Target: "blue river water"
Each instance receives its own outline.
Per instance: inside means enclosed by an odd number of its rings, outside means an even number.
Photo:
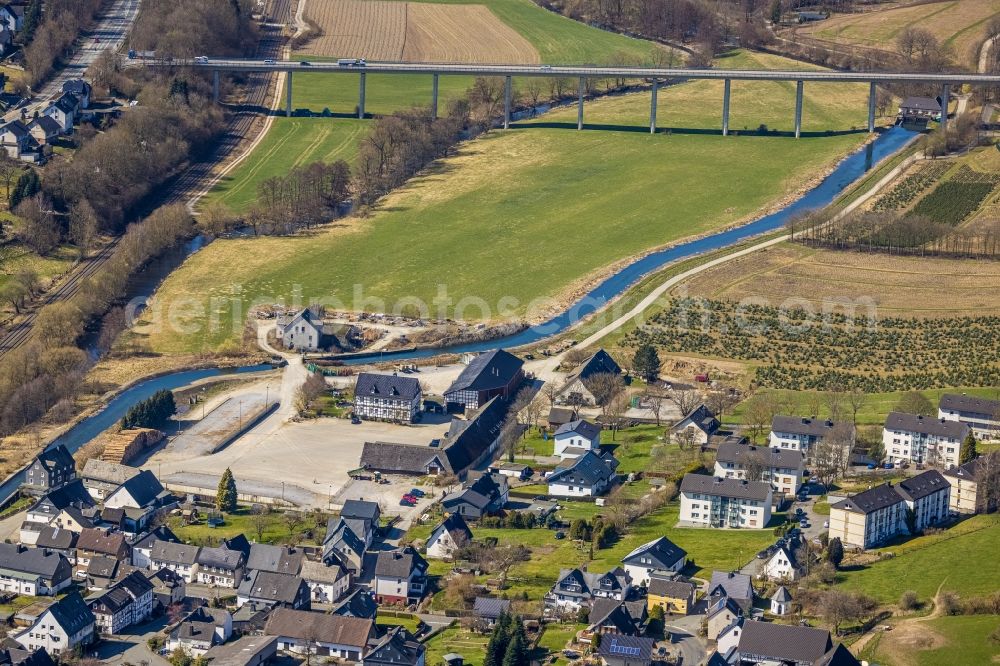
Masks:
[[[535,343],[562,332],[590,313],[599,310],[650,273],[672,262],[727,247],[751,237],[779,229],[794,215],[826,206],[841,192],[886,158],[897,152],[917,134],[896,125],[845,159],[817,186],[785,208],[747,224],[709,235],[650,254],[626,266],[596,286],[564,312],[540,324],[503,338],[444,347],[356,355],[343,359],[345,364],[360,364],[376,359],[380,361],[398,361],[425,358],[444,353],[480,352],[499,347],[512,348]],[[52,442],[50,446],[65,445],[70,452],[74,452],[119,420],[130,406],[162,389],[174,390],[202,378],[229,373],[244,373],[269,369],[269,364],[227,370],[215,368],[184,371],[145,380],[117,395],[98,413],[85,419]],[[10,496],[23,480],[23,471],[0,486],[0,502]],[[140,286],[139,292],[150,295],[158,282],[159,276]],[[178,250],[186,255],[200,248],[200,242]]]

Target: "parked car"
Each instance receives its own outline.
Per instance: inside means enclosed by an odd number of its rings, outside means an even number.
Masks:
[[[424,491],[421,490],[416,488],[412,488],[409,492],[409,494],[415,497],[420,498],[424,497],[425,495]]]
[[[402,506],[413,507],[415,504],[415,502],[408,500],[405,497],[400,499],[399,505]]]
[[[265,59],[264,62],[266,64],[275,64],[275,60],[271,58],[267,58],[269,59]]]
[[[555,532],[554,537],[558,540],[564,539],[566,534],[562,531],[559,531]]]
[[[802,529],[806,529],[810,526],[809,522],[806,520],[802,520],[799,524]]]
[[[311,63],[307,61],[300,61],[299,65],[302,66],[311,66]]]
[[[828,520],[823,522],[823,527],[828,529],[829,527],[829,522]]]
[[[757,553],[757,558],[760,559],[765,559],[767,558],[769,554],[767,550],[762,550]]]
[[[883,466],[884,469],[889,470],[894,468],[894,464],[892,463],[885,463]]]
[[[867,469],[870,470],[875,470],[877,466],[873,463],[869,463],[867,466]]]

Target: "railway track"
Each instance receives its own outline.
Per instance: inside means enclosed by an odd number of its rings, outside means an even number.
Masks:
[[[268,92],[273,83],[276,73],[261,72],[248,75],[246,96],[231,116],[228,129],[208,156],[192,164],[168,185],[161,196],[151,201],[147,208],[151,210],[160,206],[185,201],[209,177],[216,166],[234,153],[250,135],[254,121],[264,107]],[[92,276],[112,257],[119,241],[116,237],[95,256],[82,262],[54,289],[47,293],[38,306],[0,338],[0,357],[23,344],[31,337],[38,310],[45,306],[74,297],[88,277]],[[280,28],[264,27],[265,32],[259,41],[256,57],[269,59],[279,57],[284,40]],[[291,0],[272,0],[268,24],[283,24],[291,20]]]

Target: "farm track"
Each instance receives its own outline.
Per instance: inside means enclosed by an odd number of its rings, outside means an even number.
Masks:
[[[275,74],[255,73],[248,76],[247,93],[242,103],[235,109],[229,122],[229,128],[211,153],[203,159],[192,164],[167,186],[160,196],[154,196],[143,208],[147,213],[161,206],[181,202],[198,190],[199,185],[209,178],[216,167],[232,156],[245,140],[251,137],[255,120],[263,109]],[[115,238],[95,256],[82,262],[53,290],[46,294],[40,304],[0,338],[0,358],[23,344],[30,338],[38,312],[42,307],[73,298],[87,278],[95,274],[113,255],[120,238]],[[284,40],[280,28],[264,28],[265,32],[259,41],[256,58],[275,58],[279,56]],[[273,0],[268,22],[282,24],[291,20],[291,0]]]

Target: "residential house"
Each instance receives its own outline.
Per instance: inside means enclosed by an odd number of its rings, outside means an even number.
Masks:
[[[61,520],[63,511],[68,508],[74,508],[81,512],[85,509],[92,509],[94,504],[89,494],[77,478],[56,488],[51,490],[27,509],[26,521],[44,524],[53,524],[79,531],[79,522],[68,517],[65,525]]]
[[[15,120],[0,126],[0,148],[4,149],[10,158],[17,159],[33,160],[38,150],[38,145],[25,124],[19,120]]]
[[[594,634],[606,635],[637,636],[640,632],[640,625],[632,616],[625,602],[616,599],[604,598],[598,598],[593,600],[588,617],[588,625],[583,635],[592,642]]]
[[[33,489],[37,489],[48,492],[76,479],[75,461],[64,445],[60,445],[48,449],[37,455],[27,469],[25,475],[25,484]]]
[[[970,431],[970,427],[963,422],[891,411],[887,418],[883,430],[883,443],[887,462],[894,463],[909,462],[923,464],[941,465],[945,468],[958,466],[961,444]]]
[[[113,635],[121,633],[125,628],[143,622],[151,616],[153,609],[154,585],[140,571],[133,571],[88,604],[95,618],[97,630],[104,634]]]
[[[86,461],[80,477],[83,484],[95,501],[102,501],[128,481],[139,474],[141,470],[137,468],[96,458],[91,458]]]
[[[373,589],[376,601],[381,604],[405,604],[421,599],[426,589],[426,575],[428,563],[410,546],[389,551],[381,551],[377,556]]]
[[[125,510],[126,518],[132,519],[134,523],[132,531],[136,532],[141,531],[159,508],[169,503],[170,495],[164,489],[153,473],[143,469],[140,473],[128,479],[116,490],[107,495],[104,501],[104,509],[111,509],[120,508]]]
[[[122,575],[130,568],[126,561],[104,556],[93,556],[86,567],[78,569],[78,576],[85,577],[87,590],[103,590],[108,588]]]
[[[58,553],[44,549],[28,548],[20,544],[0,543],[0,591],[29,596],[54,596],[72,584],[72,568],[67,558]]]
[[[160,525],[151,530],[137,539],[132,545],[132,565],[141,568],[147,569],[153,567],[150,558],[153,547],[157,541],[176,543],[180,543],[179,539],[168,527]]]
[[[761,575],[771,581],[796,581],[802,573],[802,567],[796,556],[794,549],[786,545],[775,549],[771,555],[765,561],[761,569]]]
[[[186,584],[190,584],[196,580],[197,572],[197,561],[200,548],[193,545],[157,540],[150,544],[149,557],[149,568],[155,570],[166,568],[181,576]]]
[[[12,33],[18,33],[23,27],[25,5],[17,4],[9,4],[0,7],[0,25]]]
[[[911,96],[904,99],[900,104],[898,108],[899,115],[905,120],[911,120],[920,119],[925,120],[932,119],[936,119],[940,116],[942,108],[941,102],[935,98],[915,96]]]
[[[214,646],[224,644],[233,634],[233,623],[232,616],[226,609],[218,608],[210,608],[206,604],[195,609],[176,626],[170,633],[166,646],[169,652],[181,648],[189,655],[196,658],[202,656]]]
[[[679,573],[687,563],[687,552],[665,537],[659,537],[636,548],[623,558],[622,562],[625,570],[634,584],[639,585],[645,584],[650,585],[651,577],[654,573]]]
[[[560,407],[552,406],[546,419],[547,424],[550,429],[557,429],[563,425],[578,418],[578,413],[575,408]]]
[[[602,574],[589,572],[579,568],[569,569],[561,569],[556,582],[544,599],[546,608],[562,613],[570,612],[575,613],[581,608],[590,606],[595,599],[602,598],[625,601],[633,583],[627,572],[619,567]]]
[[[511,478],[523,481],[531,477],[533,473],[532,468],[526,464],[506,462],[492,465],[489,469],[490,472],[502,475]]]
[[[426,553],[428,558],[441,559],[450,559],[456,550],[472,542],[473,535],[461,514],[451,513],[446,516],[432,531],[426,542]]]
[[[491,399],[498,396],[506,400],[514,397],[523,380],[523,361],[515,356],[501,349],[497,349],[478,355],[471,359],[459,376],[444,393],[449,411],[461,411],[475,409],[486,404]]]
[[[326,348],[331,342],[331,331],[323,324],[324,310],[321,306],[313,306],[290,315],[283,315],[278,317],[276,323],[276,333],[277,341],[287,349],[294,349],[298,351],[316,351]]]
[[[417,420],[420,410],[422,395],[419,381],[415,378],[403,376],[371,373],[360,373],[357,378],[355,387],[354,412],[360,419],[401,423],[412,423]]]
[[[79,105],[79,100],[72,94],[64,93],[53,102],[49,103],[42,111],[41,114],[51,118],[58,123],[63,134],[71,134],[76,119],[76,115]]]
[[[773,417],[769,437],[769,444],[772,448],[787,449],[795,451],[801,451],[808,459],[819,444],[828,437],[843,439],[845,446],[853,447],[856,437],[856,430],[853,423],[794,416],[777,415]]]
[[[947,518],[951,486],[942,474],[935,470],[930,470],[910,478],[894,486],[887,483],[856,494],[831,506],[829,538],[839,537],[844,545],[866,549],[874,547],[898,535],[918,532]]]
[[[278,638],[273,636],[244,635],[232,642],[224,645],[218,645],[211,648],[205,653],[204,658],[213,666],[261,666],[272,663],[277,656]]]
[[[814,666],[827,654],[833,651],[835,647],[827,630],[805,626],[770,623],[751,620],[747,620],[744,624],[737,648],[741,664],[765,666],[777,665]]]
[[[359,576],[362,572],[364,563],[364,556],[367,548],[365,539],[354,531],[357,525],[353,529],[347,520],[340,518],[328,520],[327,534],[324,539],[322,561],[329,566],[341,565],[355,577]]]
[[[294,575],[298,575],[304,560],[304,552],[301,548],[254,543],[250,547],[245,569],[251,571],[255,570]]]
[[[693,608],[695,601],[697,589],[693,583],[676,577],[665,576],[661,574],[653,574],[649,580],[647,594],[647,605],[649,611],[658,606],[667,614],[674,614],[687,615]]]
[[[234,588],[242,581],[246,562],[246,554],[240,550],[230,547],[225,542],[218,547],[202,547],[196,556],[197,571],[196,578],[197,582],[205,585],[229,588]]]
[[[466,483],[464,487],[447,495],[441,500],[441,504],[445,511],[475,520],[487,515],[497,513],[503,509],[509,498],[509,485],[507,477],[499,474],[482,474],[470,483]]]
[[[729,479],[697,474],[685,474],[680,487],[681,501],[680,521],[702,526],[738,528],[742,527],[759,529],[766,527],[771,518],[772,492],[770,484],[736,479]]]
[[[79,593],[74,591],[51,605],[35,619],[33,623],[19,632],[11,633],[10,637],[29,650],[42,649],[55,657],[64,654],[70,657],[78,647],[89,645],[94,640],[95,617]]]
[[[603,666],[650,666],[653,662],[653,656],[656,640],[652,638],[633,636],[616,635],[600,642],[597,653],[601,659]]]
[[[782,585],[776,591],[770,598],[770,609],[773,614],[781,616],[791,613],[792,609],[791,605],[792,597],[786,587]]]
[[[793,495],[797,493],[803,482],[804,456],[800,451],[775,447],[769,448],[729,441],[720,444],[717,453],[714,473],[717,477],[737,479],[747,479],[749,470],[763,482],[770,483],[773,491]]]
[[[992,512],[998,509],[998,502],[996,497],[989,498],[987,493],[979,493],[979,485],[985,472],[985,468],[982,458],[977,458],[965,464],[945,470],[943,473],[951,488],[949,496],[949,508],[952,513],[963,514],[972,514],[982,512]]]
[[[754,597],[754,592],[750,576],[736,572],[713,571],[707,590],[707,594],[710,600],[714,601],[722,597],[730,599],[738,604],[746,614],[752,608]]]
[[[571,458],[559,463],[546,479],[548,485],[549,495],[567,497],[596,497],[605,493],[613,483],[618,462],[612,455],[599,455],[591,450],[576,458]]]
[[[130,561],[130,547],[123,533],[101,528],[86,528],[80,532],[77,542],[77,553],[76,557],[77,565],[83,568],[87,567],[94,556],[104,556],[127,562]]]
[[[153,586],[154,607],[159,611],[163,611],[172,605],[183,601],[186,595],[186,586],[182,577],[166,568],[147,573],[147,578]]]
[[[368,648],[369,643],[377,637],[374,620],[313,612],[293,610],[285,608],[279,608],[274,610],[269,617],[264,630],[265,634],[278,637],[278,650],[300,654],[309,653],[326,657],[333,657],[352,662],[360,662]]]
[[[300,576],[262,571],[252,571],[245,575],[237,590],[237,604],[242,605],[248,603],[268,604],[287,608],[309,610],[311,590]]]
[[[0,665],[7,666],[56,666],[56,662],[43,649],[39,648],[32,651],[22,649],[12,646],[8,648],[0,648]],[[17,641],[8,641],[16,645]]]
[[[745,611],[743,607],[735,600],[725,595],[718,595],[713,598],[709,598],[706,612],[707,636],[709,640],[720,640],[721,635],[734,624],[742,621]]]
[[[558,428],[554,434],[554,455],[559,456],[560,460],[573,459],[577,458],[589,451],[599,452],[601,444],[600,439],[601,427],[586,420],[576,420],[567,423]]]
[[[90,106],[92,90],[91,85],[81,78],[76,78],[65,81],[62,86],[62,92],[65,94],[71,94],[79,101],[79,109],[86,109]]]
[[[706,445],[710,439],[718,430],[720,426],[720,422],[706,405],[702,404],[695,408],[674,425],[670,430],[672,438],[676,441],[683,441],[691,444]]]
[[[474,602],[473,611],[473,615],[483,623],[487,627],[492,627],[500,617],[506,614],[510,614],[511,604],[510,600],[491,597],[477,597]]]
[[[340,518],[348,523],[357,534],[365,540],[366,548],[371,547],[380,525],[381,511],[377,502],[350,499],[345,501],[340,513]]]
[[[940,399],[938,411],[939,419],[961,422],[970,427],[975,435],[980,438],[989,438],[997,435],[1000,430],[1000,400],[976,397],[965,394],[943,394]]]
[[[335,605],[330,614],[369,619],[375,620],[379,608],[367,590],[358,588],[344,599]]]
[[[603,374],[621,375],[622,369],[604,349],[599,350],[568,374],[565,382],[559,389],[556,395],[556,402],[560,404],[577,405],[596,405],[597,401],[591,390],[591,380],[596,376]]]
[[[72,565],[76,560],[76,546],[79,534],[53,525],[42,528],[34,545],[37,549],[48,550],[63,555]]]
[[[399,626],[391,629],[371,647],[369,651],[363,657],[361,666],[425,666],[425,646],[421,643],[404,627]]]
[[[310,560],[303,560],[300,569],[300,576],[309,588],[312,601],[327,604],[335,602],[345,595],[350,587],[351,576],[347,570],[339,564],[327,565],[321,562]]]
[[[61,127],[54,119],[48,116],[40,116],[27,125],[29,133],[35,142],[40,145],[46,145],[51,143],[57,139],[61,133]]]
[[[364,443],[359,466],[367,470],[393,474],[404,474],[420,476],[435,476],[452,473],[447,457],[440,448],[419,445],[377,441],[369,441]]]

